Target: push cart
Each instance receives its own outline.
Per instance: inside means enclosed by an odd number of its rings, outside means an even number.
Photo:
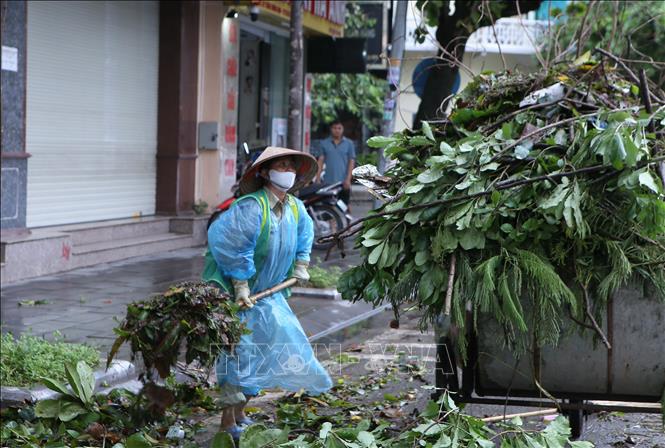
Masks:
[[[476,332],[468,331],[468,361],[462,366],[454,350],[454,330],[447,319],[441,318],[436,327],[437,350],[436,381],[437,390],[447,389],[458,394],[455,398],[460,402],[553,408],[553,398],[560,410],[569,417],[573,436],[579,437],[583,430],[583,414],[590,411],[661,412],[659,403],[665,388],[665,303],[656,299],[657,294],[624,287],[607,303],[602,322],[596,322],[606,338],[610,348],[600,340],[598,331],[587,322],[573,321],[571,316],[564,318],[560,343],[555,347],[546,346],[539,350],[529,351],[517,359],[503,344],[503,332],[495,321],[488,319],[479,319]]]

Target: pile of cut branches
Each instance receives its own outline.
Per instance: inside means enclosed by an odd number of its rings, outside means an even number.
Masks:
[[[221,350],[231,350],[239,341],[245,329],[237,316],[238,306],[217,288],[205,283],[184,282],[176,285],[163,294],[154,296],[147,300],[130,304],[127,308],[127,314],[120,326],[114,330],[118,335],[108,356],[107,367],[111,363],[121,345],[129,340],[131,345],[132,359],[140,351],[148,374],[154,366],[161,378],[169,377],[172,366],[176,366],[180,349],[184,340],[186,347],[185,362],[189,364],[196,360],[203,369],[212,367]]]
[[[382,148],[397,163],[380,179],[386,204],[332,237],[337,239],[359,234],[356,241],[365,260],[342,276],[338,289],[347,300],[363,300],[376,304],[389,301],[395,306],[414,301],[424,312],[424,327],[444,312],[464,333],[466,308],[469,302],[475,319],[484,314],[503,326],[506,344],[518,353],[531,346],[532,333],[538,346],[558,342],[562,317],[569,315],[604,338],[596,321],[608,300],[622,285],[633,282],[652,288],[647,294],[665,300],[665,205],[659,164],[665,159],[665,102],[634,74],[623,76],[620,69],[586,55],[575,62],[537,73],[487,73],[477,76],[456,98],[452,113],[443,121],[424,123],[420,131],[405,130],[390,137],[373,137],[367,144]],[[462,335],[458,347],[464,355],[466,340]]]

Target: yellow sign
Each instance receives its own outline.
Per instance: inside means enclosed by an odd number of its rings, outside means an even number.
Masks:
[[[305,0],[303,3],[304,14],[303,15],[303,28],[308,31],[335,37],[343,37],[343,31],[346,8],[346,2],[334,0]],[[290,20],[291,8],[291,2],[287,1],[271,0],[252,0],[251,4],[261,8],[261,14],[266,13],[267,16],[273,16],[283,19]]]

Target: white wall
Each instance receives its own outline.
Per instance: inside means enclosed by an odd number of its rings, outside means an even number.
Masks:
[[[416,95],[411,84],[414,69],[421,60],[432,56],[434,54],[427,52],[406,52],[402,65],[400,88],[401,92],[398,98],[395,123],[395,132],[411,127],[421,99]],[[503,63],[499,54],[495,53],[468,53],[464,54],[463,62],[475,74],[490,70],[498,72],[504,70]],[[505,54],[507,68],[511,70],[518,70],[526,72],[535,71],[538,67],[538,62],[533,55],[513,55]],[[465,70],[460,70],[461,80],[460,90],[464,88],[472,78]]]

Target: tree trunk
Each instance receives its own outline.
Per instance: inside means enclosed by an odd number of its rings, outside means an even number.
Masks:
[[[302,0],[292,0],[291,5],[290,34],[290,67],[289,90],[289,106],[287,144],[288,147],[295,150],[302,150],[302,123],[303,89],[303,6]]]
[[[458,66],[451,62],[441,60],[431,68],[425,86],[424,93],[414,120],[414,129],[420,128],[422,121],[437,119],[444,116],[448,101],[459,70]],[[455,58],[461,61],[464,55],[465,44],[470,34],[462,27],[457,22],[469,16],[471,9],[470,2],[457,2],[454,16],[449,15],[449,2],[444,2],[439,11],[438,24],[436,34],[436,38],[440,46]],[[439,49],[437,56],[445,58],[450,57]]]
[[[420,128],[422,121],[441,119],[444,115],[450,98],[448,98],[452,91],[457,76],[459,72],[459,67],[440,64],[431,68],[426,83],[423,96],[419,105],[414,121],[413,128],[416,129]]]
[[[457,60],[463,61],[465,44],[470,34],[469,28],[491,25],[488,14],[481,14],[482,20],[478,22],[472,22],[472,11],[480,7],[481,2],[459,1],[455,2],[455,11],[453,15],[449,15],[450,9],[450,1],[445,1],[440,5],[436,35],[437,43]],[[420,104],[414,120],[413,129],[419,129],[423,120],[439,119],[445,116],[445,112],[459,69],[459,65],[443,60],[431,68]],[[515,15],[519,12],[523,14],[539,7],[541,0],[500,1],[489,2],[485,4],[493,8],[492,16],[495,20],[501,17],[507,17]],[[450,57],[440,50],[437,56],[447,58]]]

